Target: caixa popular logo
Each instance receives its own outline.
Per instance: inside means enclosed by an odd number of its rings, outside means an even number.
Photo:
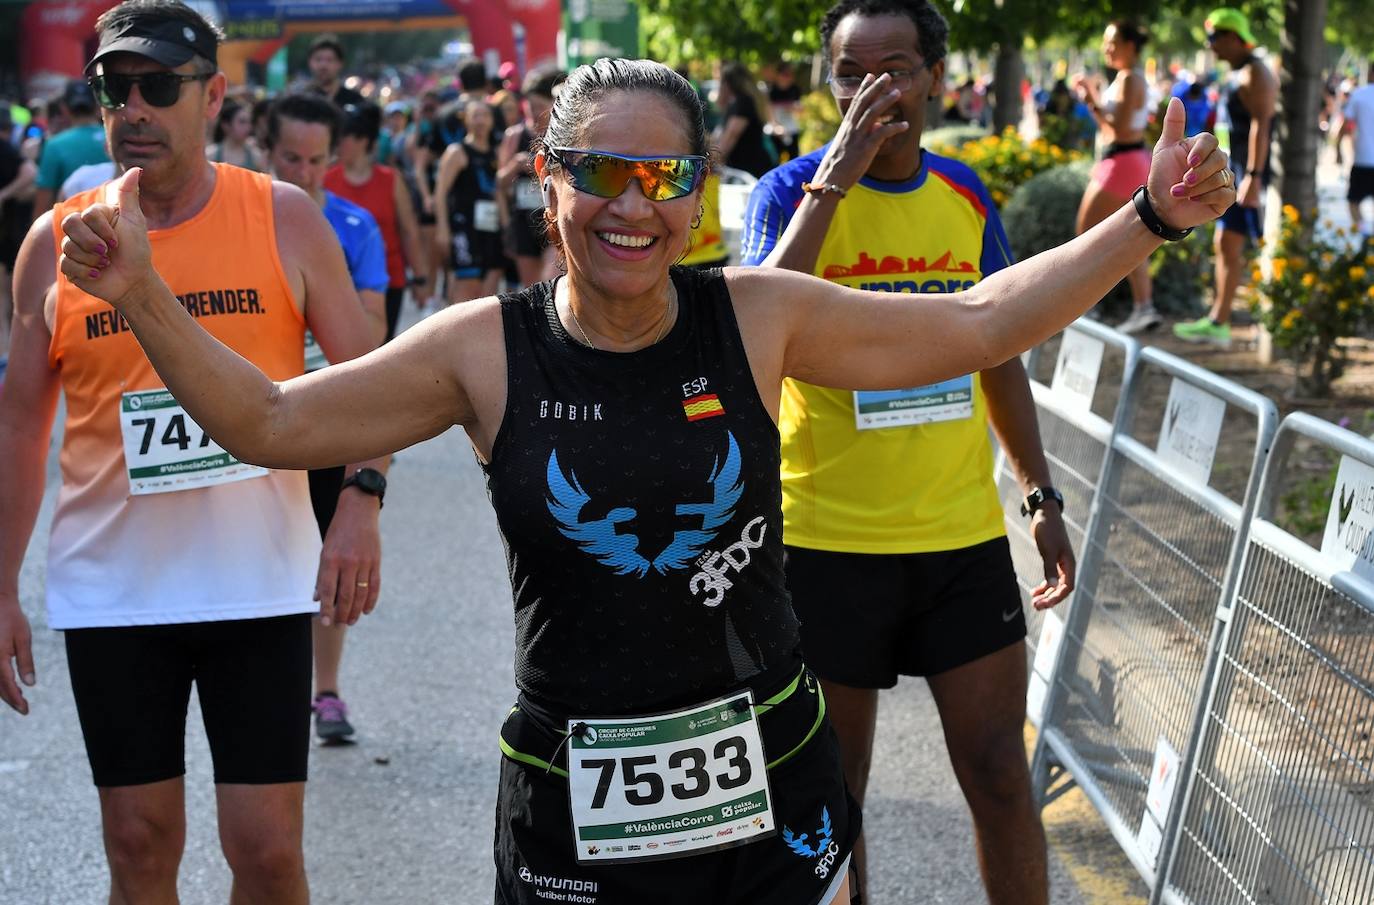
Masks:
[[[817,860],[814,872],[820,879],[827,879],[840,852],[839,846],[833,841],[833,829],[827,806],[823,807],[821,814],[821,825],[817,830],[814,844],[807,842],[811,838],[809,833],[795,834],[784,825],[782,838],[792,852],[800,857]]]

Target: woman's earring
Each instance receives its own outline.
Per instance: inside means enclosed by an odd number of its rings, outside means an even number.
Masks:
[[[704,205],[698,208],[699,209],[691,223],[691,228],[694,230],[700,227],[704,217]]]

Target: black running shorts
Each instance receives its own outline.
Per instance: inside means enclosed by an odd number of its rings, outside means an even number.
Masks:
[[[593,903],[597,905],[644,905],[655,902],[709,902],[721,905],[827,905],[842,882],[861,826],[861,813],[844,786],[837,740],[827,718],[817,722],[821,700],[817,683],[809,674],[795,693],[759,719],[768,758],[797,749],[794,755],[768,772],[778,833],[738,847],[642,863],[580,864],[575,857],[567,779],[543,767],[502,757],[494,850],[497,875],[495,901],[499,905],[543,905],[550,901]],[[566,759],[551,723],[516,708],[501,731],[507,746],[566,768]]]
[[[1367,166],[1353,165],[1350,173],[1347,200],[1353,204],[1358,204],[1368,197],[1374,197],[1374,166]]]
[[[140,785],[174,778],[185,774],[184,746],[187,710],[192,683],[196,685],[212,756],[216,783],[257,784],[304,782],[307,774],[312,654],[311,615],[304,614],[251,620],[68,630],[64,632],[72,686],[95,784],[100,787]]]
[[[312,469],[308,471],[308,483],[312,508],[316,519],[320,537],[324,540],[337,508],[339,496],[342,490],[346,470],[343,465],[320,469]]]
[[[402,307],[406,287],[389,287],[385,294],[385,311],[387,331],[383,342],[388,342],[394,338]]]
[[[893,688],[899,675],[928,676],[948,671],[1025,639],[1027,629],[1007,538],[1002,537],[966,548],[932,553],[894,554],[856,554],[787,547],[785,566],[794,609],[801,623],[802,650],[815,673],[828,681],[857,688]]]

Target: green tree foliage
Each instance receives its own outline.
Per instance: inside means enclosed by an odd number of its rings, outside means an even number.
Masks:
[[[819,48],[819,22],[832,3],[827,0],[738,0],[722,4],[716,0],[638,0],[644,46],[649,57],[673,66],[719,60],[737,60],[756,67],[776,60],[815,54]]]

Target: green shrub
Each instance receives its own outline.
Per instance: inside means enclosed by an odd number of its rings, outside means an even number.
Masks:
[[[800,151],[803,155],[819,149],[832,139],[837,131],[842,118],[835,100],[829,90],[815,90],[802,98],[798,115],[800,130],[798,141]]]
[[[989,133],[987,129],[977,125],[960,124],[930,129],[923,132],[921,138],[921,146],[933,149],[937,146],[956,150],[969,142],[985,138]]]
[[[1012,247],[1018,258],[1023,259],[1064,243],[1074,237],[1076,214],[1087,184],[1091,162],[1079,161],[1047,170],[1033,177],[1018,188],[1000,212]]]

